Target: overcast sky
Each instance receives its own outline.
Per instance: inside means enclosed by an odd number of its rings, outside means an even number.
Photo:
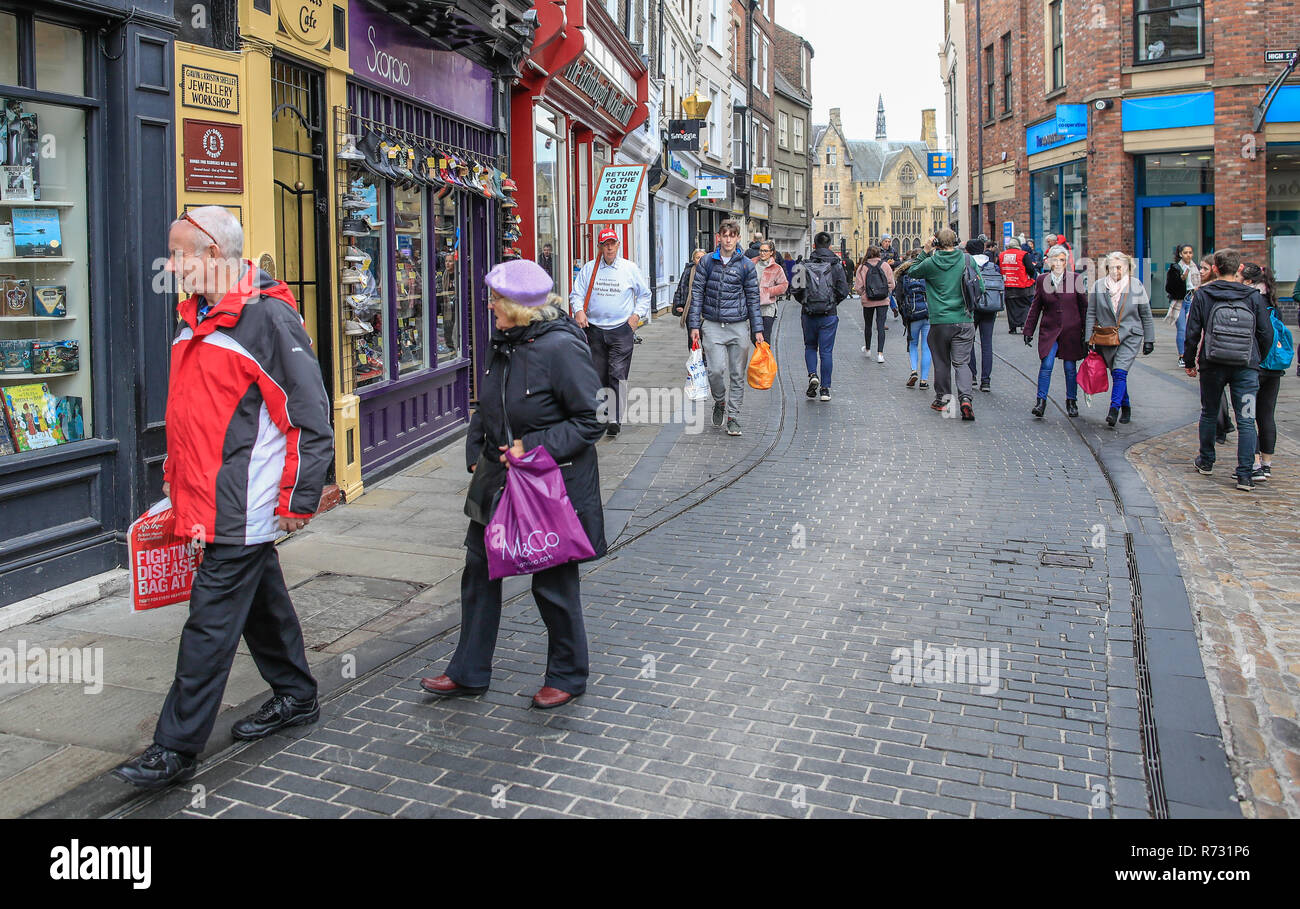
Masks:
[[[944,97],[937,56],[944,40],[943,0],[776,0],[776,22],[806,38],[813,45],[813,121],[818,124],[829,123],[829,108],[839,107],[848,140],[874,140],[878,94],[884,96],[888,138],[898,140],[920,139],[921,108],[935,108],[941,145],[945,135]]]

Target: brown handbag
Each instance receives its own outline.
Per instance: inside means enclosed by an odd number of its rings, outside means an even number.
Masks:
[[[1088,344],[1100,347],[1118,347],[1120,342],[1119,337],[1119,324],[1122,319],[1126,298],[1121,304],[1115,316],[1116,324],[1112,326],[1101,326],[1094,324],[1094,329]],[[1103,295],[1107,292],[1103,289]]]

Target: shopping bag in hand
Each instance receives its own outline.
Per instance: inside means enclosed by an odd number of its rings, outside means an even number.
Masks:
[[[1101,355],[1091,351],[1078,367],[1077,374],[1077,381],[1080,388],[1084,393],[1086,403],[1091,404],[1090,397],[1096,394],[1103,394],[1109,390],[1109,376],[1104,360]]]
[[[561,472],[550,454],[539,446],[519,457],[506,453],[509,465],[505,487],[492,518],[485,528],[485,546],[488,555],[489,579],[494,580],[510,576],[532,574],[573,561],[591,558],[595,553],[570,501]]]
[[[169,498],[163,498],[129,526],[128,537],[133,613],[182,602],[189,599],[203,544],[201,528],[195,528],[191,536],[177,534],[174,512]]]
[[[759,341],[756,346],[749,362],[747,377],[749,386],[762,390],[771,388],[777,373],[777,367],[775,359],[771,352],[770,347],[766,341]]]
[[[686,396],[688,400],[695,401],[707,400],[711,395],[707,372],[703,359],[702,351],[697,344],[692,348],[687,361],[688,379],[686,386]]]

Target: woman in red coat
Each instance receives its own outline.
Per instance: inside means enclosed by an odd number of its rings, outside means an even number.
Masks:
[[[1083,332],[1087,303],[1086,295],[1079,292],[1068,269],[1069,250],[1057,244],[1047,254],[1045,272],[1036,279],[1034,298],[1024,325],[1023,334],[1026,346],[1031,345],[1040,317],[1042,321],[1038,350],[1041,359],[1036,403],[1031,412],[1035,418],[1041,419],[1044,415],[1055,359],[1061,358],[1065,375],[1067,412],[1070,417],[1078,417],[1076,363],[1086,356]]]

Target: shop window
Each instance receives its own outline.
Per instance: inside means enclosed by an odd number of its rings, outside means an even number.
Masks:
[[[1275,275],[1280,297],[1294,297],[1296,281],[1300,276],[1300,144],[1270,144],[1267,151],[1266,206],[1267,235],[1269,239],[1269,264]]]
[[[1087,247],[1087,193],[1086,162],[1078,161],[1032,173],[1030,180],[1030,216],[1028,238],[1034,239],[1044,253],[1053,245],[1043,238],[1064,234],[1079,256]]]
[[[457,238],[457,225],[459,221],[459,204],[454,194],[442,199],[435,199],[433,206],[433,221],[435,257],[435,295],[436,303],[434,328],[437,363],[442,364],[462,357],[460,325],[464,318],[465,308],[461,292],[461,253]]]
[[[1203,0],[1136,0],[1134,13],[1135,59],[1137,63],[1149,63],[1203,56]]]
[[[1012,49],[1011,36],[1009,32],[1002,36],[1001,43],[1003,66],[1002,71],[1003,93],[1003,113],[1010,112],[1012,101]]]
[[[1065,83],[1064,72],[1064,56],[1063,47],[1064,37],[1063,14],[1063,0],[1052,0],[1049,4],[1048,18],[1050,26],[1050,52],[1051,56],[1050,75],[1050,89],[1054,91],[1063,87]]]
[[[85,90],[83,33],[79,30],[48,22],[37,20],[35,24],[35,57],[37,88],[45,91],[81,96]]]
[[[1143,155],[1138,164],[1137,196],[1201,194],[1212,194],[1214,190],[1213,153],[1208,150]]]
[[[386,315],[384,287],[387,265],[384,225],[379,212],[386,210],[386,182],[359,167],[350,167],[349,191],[367,205],[351,213],[353,219],[364,219],[365,223],[345,223],[343,227],[344,236],[350,245],[344,261],[357,272],[360,282],[349,286],[346,301],[349,309],[346,333],[352,341],[355,387],[359,389],[383,382],[387,376]]]
[[[24,58],[33,65],[43,88],[80,96],[85,92],[81,32],[37,22],[34,30],[24,30],[16,17],[0,13],[0,101],[0,456],[74,443],[93,436],[91,349],[89,345],[93,306],[88,279],[86,111],[76,107],[23,101],[9,95],[4,85],[21,82]],[[52,71],[39,59],[47,47],[61,47],[72,56],[57,61],[69,74],[63,81],[50,81],[42,75]],[[35,46],[25,46],[19,36],[36,34]]]
[[[425,254],[427,241],[423,190],[399,187],[393,190],[394,204],[393,249],[394,271],[393,295],[396,305],[394,331],[397,336],[398,376],[425,369],[429,364],[425,343],[428,333],[425,305],[427,281]]]
[[[535,233],[538,262],[552,275],[556,292],[563,292],[563,268],[557,268],[555,256],[566,248],[561,239],[560,230],[562,220],[559,205],[562,198],[558,182],[560,178],[561,142],[555,134],[557,127],[555,115],[538,108],[537,120],[538,128],[535,133]],[[560,265],[565,260],[561,254]]]

